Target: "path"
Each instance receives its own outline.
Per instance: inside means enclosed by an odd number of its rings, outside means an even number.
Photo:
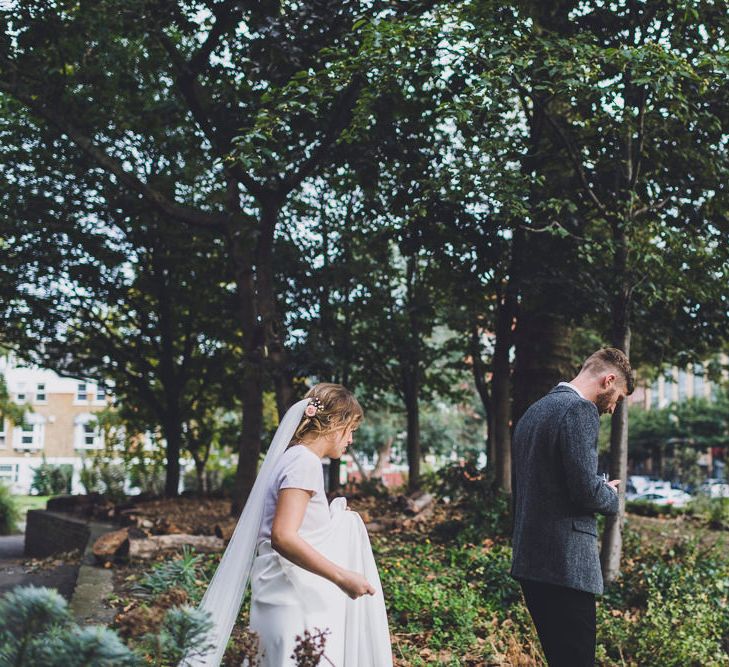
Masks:
[[[0,596],[18,586],[43,586],[56,589],[69,601],[73,592],[79,568],[77,564],[68,563],[50,560],[46,561],[43,568],[32,566],[24,565],[25,560],[23,555],[24,541],[24,535],[0,536]]]

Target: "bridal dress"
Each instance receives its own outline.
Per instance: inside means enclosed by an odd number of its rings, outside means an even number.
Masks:
[[[317,455],[303,445],[288,445],[309,401],[305,398],[289,410],[280,425],[231,540],[201,604],[211,615],[213,630],[210,637],[215,648],[205,655],[185,659],[183,666],[219,666],[250,576],[251,596],[250,629],[258,634],[260,667],[294,667],[293,654],[297,636],[303,636],[305,630],[312,632],[327,631],[324,656],[320,664],[338,667],[392,667],[392,654],[383,592],[365,525],[358,513],[347,510],[345,498],[337,498],[329,506],[326,499],[321,462]],[[278,493],[282,488],[302,488],[312,493],[298,534],[327,558],[344,568],[361,573],[375,589],[375,593],[353,600],[333,583],[290,562],[271,548],[270,534]]]

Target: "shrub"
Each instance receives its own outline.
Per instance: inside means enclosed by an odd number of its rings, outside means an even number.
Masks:
[[[126,470],[123,464],[106,461],[102,461],[98,468],[104,494],[112,500],[117,501],[123,500],[126,496],[124,490],[126,478]]]
[[[34,475],[30,490],[36,491],[38,495],[46,496],[50,496],[70,493],[73,473],[73,466],[70,464],[64,464],[56,465],[48,464],[44,458],[42,462],[38,467],[34,469]]]
[[[15,499],[6,485],[0,483],[0,535],[8,535],[17,531],[17,522],[21,516]]]
[[[72,665],[85,665],[91,667],[133,667],[151,664],[160,667],[176,665],[186,656],[191,658],[208,652],[211,648],[207,636],[212,626],[208,613],[184,606],[167,610],[159,634],[145,634],[137,650],[127,647],[114,631],[103,627],[80,627],[72,619],[65,600],[55,591],[46,588],[24,587],[15,589],[0,599],[0,664],[18,667],[68,667]]]
[[[100,474],[98,468],[93,464],[88,466],[84,463],[80,472],[80,482],[87,494],[101,493],[103,491],[103,487]]]
[[[146,654],[147,662],[159,667],[177,666],[184,658],[190,659],[204,655],[215,647],[208,641],[208,635],[213,626],[208,613],[200,609],[185,606],[170,609],[166,614],[160,631],[156,634],[148,634],[144,636],[139,648]]]
[[[154,565],[152,569],[142,577],[138,585],[142,590],[157,595],[173,588],[180,588],[186,591],[191,598],[198,598],[200,589],[199,584],[201,579],[205,577],[202,570],[203,558],[199,555],[194,554],[187,546],[180,557],[174,560],[168,560]]]

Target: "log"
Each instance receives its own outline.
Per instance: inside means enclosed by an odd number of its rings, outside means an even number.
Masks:
[[[223,539],[213,536],[206,536],[182,534],[173,534],[169,535],[155,535],[145,539],[130,539],[128,545],[128,554],[130,559],[140,559],[145,560],[153,558],[161,552],[180,549],[185,546],[191,547],[197,551],[207,553],[222,552],[226,546]]]
[[[214,527],[213,531],[215,536],[222,539],[227,543],[231,538],[237,524],[237,519],[231,518],[230,520],[218,523]]]
[[[129,532],[127,528],[114,531],[104,534],[96,540],[92,547],[92,551],[95,557],[103,562],[112,560],[123,552],[123,548],[129,537]]]
[[[417,492],[411,496],[401,496],[401,505],[406,513],[414,515],[419,513],[434,503],[434,496],[426,492]]]

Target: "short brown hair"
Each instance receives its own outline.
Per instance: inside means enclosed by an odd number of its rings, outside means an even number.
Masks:
[[[615,369],[625,382],[628,396],[633,393],[635,385],[633,372],[628,358],[623,351],[616,348],[607,347],[597,351],[587,358],[583,364],[582,369],[594,373],[606,372],[609,369]]]
[[[313,417],[304,416],[293,437],[292,444],[303,440],[326,436],[348,427],[356,428],[363,418],[363,411],[355,396],[341,384],[329,383],[320,383],[313,386],[306,394],[304,398],[318,398],[322,406]]]

